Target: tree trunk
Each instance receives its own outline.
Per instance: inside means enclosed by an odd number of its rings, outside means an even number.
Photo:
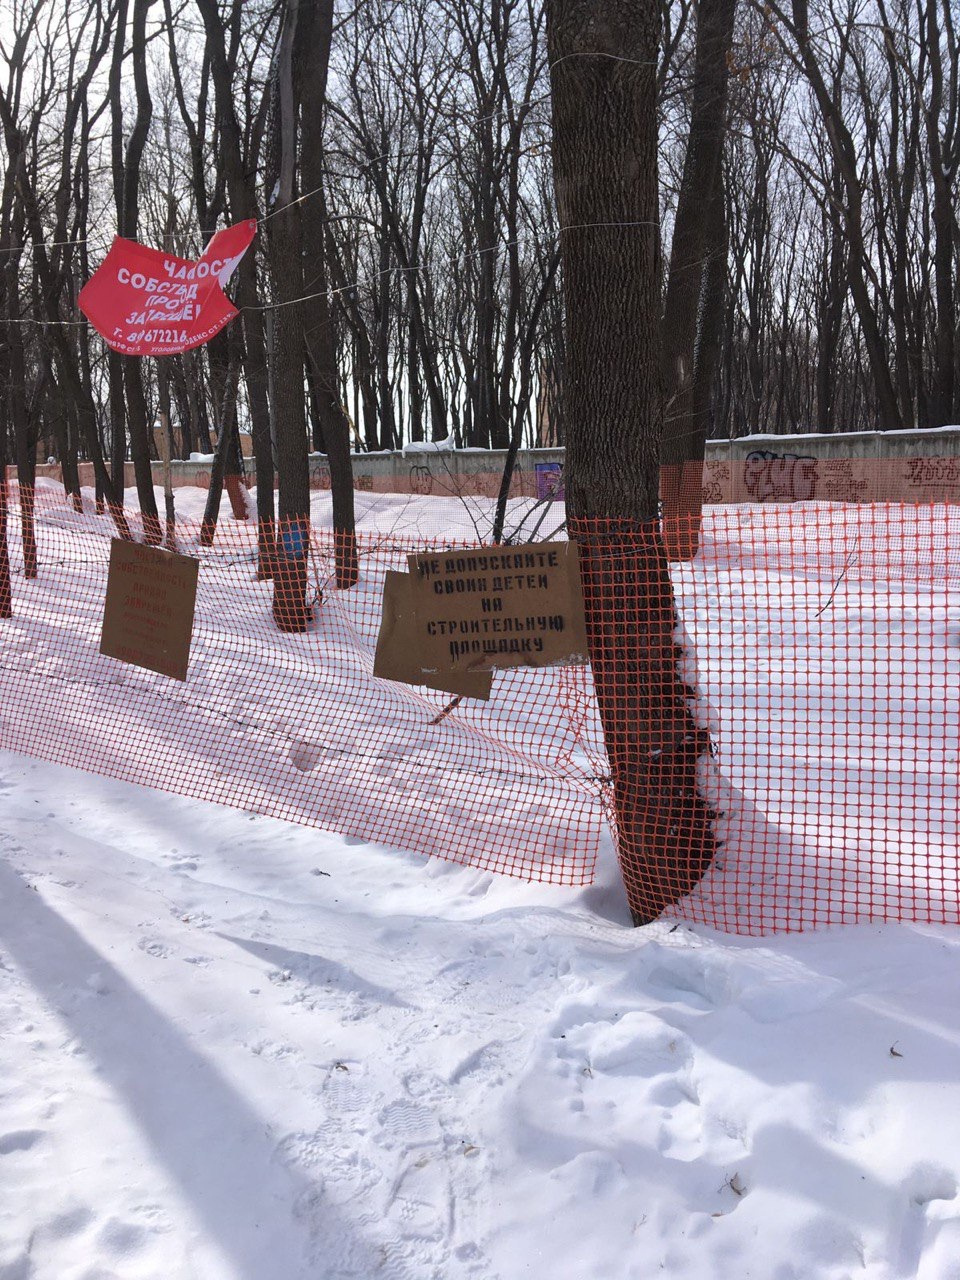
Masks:
[[[201,525],[200,546],[213,546],[219,515],[224,479],[237,469],[235,455],[239,450],[237,432],[236,409],[239,372],[239,353],[235,348],[231,352],[225,376],[222,383],[222,397],[218,412],[220,428],[211,468],[207,499]]]
[[[250,413],[255,460],[257,496],[258,574],[261,578],[272,576],[275,550],[274,469],[264,315],[257,290],[257,254],[249,251],[238,265],[238,304],[242,310],[244,339],[244,370]],[[244,157],[242,133],[235,109],[232,65],[227,56],[223,25],[216,0],[196,0],[203,20],[217,105],[221,163],[224,171],[232,215],[236,219],[256,219],[258,215],[255,187],[256,157]],[[242,15],[240,0],[235,0],[234,15],[238,20]]]
[[[295,203],[298,105],[294,72],[294,53],[298,25],[302,18],[300,0],[286,0],[273,74],[269,149],[266,172],[267,188],[275,197],[269,229],[270,263],[275,308],[272,314],[274,343],[271,358],[271,400],[279,481],[278,534],[274,572],[273,617],[280,631],[304,632],[312,618],[306,599],[310,534],[310,500],[304,378],[303,248],[300,205]]]
[[[931,70],[931,93],[925,115],[925,122],[933,190],[934,264],[936,319],[931,426],[941,426],[954,422],[956,367],[955,347],[957,326],[955,256],[958,241],[953,190],[960,152],[960,130],[957,126],[958,92],[955,72],[948,80],[949,108],[957,142],[942,139],[940,117],[944,106],[945,84],[937,6],[940,0],[928,0],[926,5],[927,41]]]
[[[12,616],[12,585],[7,532],[8,508],[7,455],[6,443],[7,423],[0,417],[0,618],[8,618]]]
[[[110,424],[111,433],[110,442],[111,474],[120,506],[124,504],[125,477],[125,467],[127,451],[126,418],[126,403],[124,393],[122,356],[109,348],[107,352]]]
[[[113,145],[114,179],[120,235],[136,240],[138,228],[140,166],[152,114],[152,107],[146,65],[146,16],[152,0],[134,0],[131,44],[137,112],[125,155],[121,160],[118,139],[122,133],[122,107],[120,99],[121,63],[124,55],[123,24],[119,24],[111,77],[111,104],[113,116]],[[140,358],[125,355],[120,357],[126,401],[131,453],[145,540],[148,544],[159,545],[163,538],[153,485],[150,448],[150,434]]]
[[[567,432],[566,492],[571,534],[579,543],[593,672],[611,769],[621,865],[634,923],[647,923],[696,884],[709,866],[716,850],[710,810],[698,790],[698,767],[710,757],[708,735],[699,729],[690,710],[692,694],[680,675],[681,653],[673,638],[677,623],[666,556],[658,525],[659,447],[663,408],[661,382],[656,70],[660,16],[658,0],[546,0],[553,101],[553,160],[560,224],[566,323],[566,358],[563,391]]]
[[[701,515],[702,467],[709,420],[709,397],[697,396],[695,388],[712,387],[719,334],[706,331],[722,324],[722,307],[704,307],[707,285],[715,291],[718,279],[713,256],[726,248],[723,200],[716,197],[721,188],[722,156],[725,131],[729,64],[736,0],[699,0],[694,75],[689,132],[674,227],[663,323],[664,396],[667,407],[661,454],[665,542],[670,560],[688,560],[697,553]],[[715,220],[719,212],[721,228],[719,235]]]
[[[58,308],[59,293],[47,254],[44,227],[36,194],[24,165],[22,135],[13,118],[8,102],[0,92],[0,118],[9,155],[17,155],[17,181],[24,208],[26,225],[33,243],[34,267],[47,321],[50,325],[49,338],[60,375],[62,393],[73,402],[84,442],[120,537],[128,540],[132,537],[121,506],[117,501],[114,489],[105,467],[99,433],[96,407],[89,389],[83,382],[77,360],[64,335]]]
[[[298,34],[299,58],[298,76],[301,80],[303,117],[301,151],[302,187],[315,194],[302,205],[302,227],[308,274],[315,296],[304,304],[304,331],[320,423],[330,467],[335,545],[335,565],[337,585],[341,590],[355,585],[359,576],[355,529],[354,494],[349,423],[338,392],[337,347],[332,308],[327,296],[325,170],[325,157],[322,134],[323,111],[333,23],[333,0],[322,0],[311,7],[309,22],[305,13],[301,18],[304,26]]]
[[[25,579],[35,579],[38,574],[37,544],[34,514],[35,504],[36,436],[30,429],[26,392],[27,371],[22,332],[19,320],[18,282],[19,255],[8,257],[7,305],[8,315],[12,322],[8,327],[7,342],[7,357],[8,393],[17,471]]]

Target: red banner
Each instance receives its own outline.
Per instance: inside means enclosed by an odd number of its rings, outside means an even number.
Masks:
[[[174,355],[207,342],[239,313],[222,289],[251,243],[257,228],[256,220],[247,220],[214,234],[201,258],[195,263],[117,236],[103,263],[80,292],[78,306],[112,349],[126,355]]]

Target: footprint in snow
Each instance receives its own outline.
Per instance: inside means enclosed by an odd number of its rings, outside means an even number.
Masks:
[[[438,1152],[433,1156],[423,1155],[404,1169],[394,1184],[381,1223],[389,1238],[381,1248],[383,1258],[382,1275],[389,1280],[444,1280],[449,1271],[450,1242],[453,1226],[453,1197],[442,1154]]]
[[[371,1091],[362,1079],[357,1078],[358,1064],[336,1063],[328,1070],[322,1089],[324,1100],[332,1113],[341,1116],[367,1111],[371,1105]]]
[[[141,938],[138,943],[139,949],[145,953],[155,958],[164,959],[169,958],[172,953],[169,947],[157,940],[146,938]]]
[[[442,1154],[438,1153],[432,1157],[424,1155],[408,1166],[399,1177],[387,1208],[387,1213],[405,1239],[440,1244],[448,1239],[452,1224],[452,1201],[450,1187]]]
[[[13,1152],[30,1150],[45,1136],[42,1130],[17,1130],[0,1135],[0,1156],[9,1154]]]
[[[442,1135],[440,1127],[431,1109],[419,1103],[400,1099],[391,1103],[378,1114],[381,1144],[388,1147],[399,1145],[409,1148],[440,1142]]]

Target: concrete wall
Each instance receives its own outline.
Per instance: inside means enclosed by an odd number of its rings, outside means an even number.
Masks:
[[[931,502],[960,499],[960,427],[937,430],[790,436],[754,436],[727,442],[709,442],[702,478],[705,502],[783,501],[810,500]]]
[[[939,430],[790,436],[754,436],[731,441],[708,441],[703,476],[703,498],[707,502],[826,500],[928,502],[960,499],[960,431],[960,427]],[[442,452],[429,450],[353,455],[355,486],[359,491],[446,496],[497,496],[507,451],[462,450]],[[511,488],[511,496],[543,497],[562,483],[563,449],[521,450]],[[174,487],[209,487],[210,461],[174,461],[171,465]],[[310,455],[311,488],[322,491],[330,488],[330,468],[324,455]],[[80,464],[81,484],[93,487],[92,465]],[[59,466],[37,467],[37,474],[60,479]],[[153,463],[154,483],[162,485],[162,464]],[[125,486],[134,485],[133,464],[126,465]]]

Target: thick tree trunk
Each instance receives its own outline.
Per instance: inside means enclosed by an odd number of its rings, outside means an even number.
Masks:
[[[672,589],[658,522],[659,449],[662,415],[656,118],[656,71],[660,14],[657,0],[548,0],[546,7],[553,96],[553,158],[560,222],[566,320],[566,359],[563,389],[567,435],[566,485],[570,530],[580,546],[591,656],[611,770],[622,869],[634,923],[648,922],[695,885],[710,864],[716,848],[709,810],[698,789],[698,769],[709,757],[709,741],[691,715],[691,692],[681,677]]]
[[[310,540],[310,501],[304,363],[303,245],[300,204],[295,204],[298,106],[294,59],[298,25],[303,19],[300,0],[286,0],[279,44],[274,63],[268,160],[266,172],[267,188],[275,200],[269,232],[271,274],[275,307],[272,318],[274,343],[271,355],[271,402],[279,480],[278,533],[274,571],[273,618],[280,631],[305,632],[312,616],[306,599]]]

